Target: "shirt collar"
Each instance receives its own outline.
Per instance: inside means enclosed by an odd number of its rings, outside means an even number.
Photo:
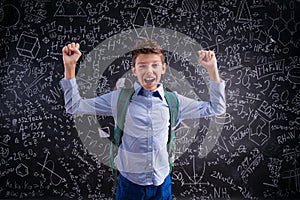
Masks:
[[[151,95],[155,97],[159,97],[162,101],[163,100],[164,94],[163,84],[160,83],[157,89],[153,91],[149,91],[144,89],[138,82],[135,82],[134,85],[135,94],[138,95],[146,96]]]

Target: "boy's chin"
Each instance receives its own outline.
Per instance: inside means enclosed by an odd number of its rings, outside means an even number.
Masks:
[[[158,85],[156,82],[154,83],[150,83],[152,84],[146,83],[145,83],[142,85],[144,89],[151,91],[157,89]]]

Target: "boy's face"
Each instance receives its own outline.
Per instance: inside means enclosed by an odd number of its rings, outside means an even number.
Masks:
[[[136,76],[139,82],[142,86],[144,89],[152,91],[156,89],[157,89],[159,83],[161,78],[161,75],[165,73],[166,69],[166,63],[162,63],[161,55],[162,57],[163,55],[151,53],[152,54],[140,54],[136,57],[135,66],[132,66],[132,71],[134,75],[135,76]]]

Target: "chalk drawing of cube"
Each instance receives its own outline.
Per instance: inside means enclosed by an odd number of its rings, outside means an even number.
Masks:
[[[39,41],[37,37],[32,36],[22,33],[18,42],[16,48],[19,54],[19,55],[31,58],[35,58],[37,56],[39,49],[40,51],[40,46]]]

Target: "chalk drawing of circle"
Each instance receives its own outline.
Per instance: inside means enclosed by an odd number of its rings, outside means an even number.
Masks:
[[[298,67],[294,68],[293,68],[288,71],[288,75],[287,76],[289,81],[296,84],[300,84],[300,68],[296,68]]]
[[[0,26],[5,28],[9,28],[16,25],[19,22],[20,18],[20,13],[18,9],[13,5],[9,4],[7,4],[0,7]]]

